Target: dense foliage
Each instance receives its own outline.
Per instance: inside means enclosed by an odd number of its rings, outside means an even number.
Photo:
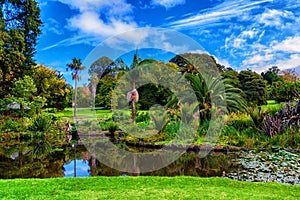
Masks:
[[[35,47],[37,43],[37,36],[41,33],[40,28],[42,23],[40,17],[40,10],[36,1],[34,0],[5,0],[1,1],[0,8],[0,75],[0,96],[3,97],[11,92],[12,81],[16,79],[22,78],[26,75],[32,75],[35,64],[33,58],[35,51]]]
[[[35,0],[2,0],[0,11],[0,118],[1,122],[0,133],[10,137],[17,137],[27,134],[33,135],[32,128],[42,126],[57,127],[55,124],[42,117],[44,108],[49,108],[54,121],[59,120],[64,114],[54,112],[73,105],[75,118],[77,106],[98,112],[105,108],[109,113],[112,106],[113,97],[116,87],[123,81],[128,82],[129,88],[121,88],[127,93],[136,89],[140,101],[129,99],[122,92],[124,105],[131,109],[132,122],[140,127],[142,135],[154,127],[159,127],[158,135],[148,138],[131,137],[125,134],[123,139],[138,142],[169,142],[174,138],[182,120],[193,122],[193,128],[197,130],[194,143],[201,143],[209,128],[212,113],[217,110],[226,116],[225,125],[219,140],[222,145],[245,146],[262,146],[266,144],[277,144],[280,140],[281,146],[290,147],[300,146],[291,140],[296,141],[300,138],[297,124],[288,125],[278,131],[270,131],[287,120],[299,117],[299,109],[287,116],[285,110],[280,110],[282,106],[281,102],[290,102],[293,107],[293,101],[300,99],[300,83],[294,71],[290,70],[281,71],[276,65],[261,74],[248,70],[237,71],[217,63],[216,59],[208,54],[186,53],[174,56],[167,63],[150,58],[142,59],[136,50],[130,64],[125,63],[121,58],[114,60],[104,55],[95,60],[90,66],[83,66],[80,58],[74,58],[67,66],[75,83],[74,98],[72,98],[72,87],[67,83],[62,74],[49,67],[36,64],[33,59],[41,24],[39,7]],[[198,101],[193,104],[182,104],[170,89],[160,84],[160,80],[166,72],[164,67],[170,67],[178,79],[185,79],[194,92]],[[101,113],[101,122],[102,128],[111,132],[123,131],[114,120],[117,118],[110,113],[106,114]],[[160,77],[148,76],[155,81],[143,85],[139,78],[145,78],[144,74],[152,65],[158,67],[158,73]],[[88,67],[89,84],[77,86],[81,71]],[[268,107],[267,100],[274,100],[275,107]],[[29,126],[26,120],[33,121],[36,125]],[[190,116],[182,116],[183,111],[190,112]],[[71,118],[70,109],[66,109],[67,116]],[[218,110],[218,105],[224,106],[224,110]],[[126,74],[131,74],[130,78],[126,78]]]

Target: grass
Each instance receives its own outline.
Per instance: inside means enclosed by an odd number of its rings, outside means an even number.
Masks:
[[[300,198],[300,186],[293,186],[274,183],[260,183],[240,182],[229,179],[217,178],[209,178],[187,177],[184,176],[180,177],[100,177],[78,178],[37,179],[28,179],[0,180],[0,198],[3,199],[90,199],[295,199]]]
[[[266,105],[262,105],[261,108],[264,110],[276,110],[278,111],[279,109],[284,107],[284,104],[278,103],[274,100],[268,100]]]

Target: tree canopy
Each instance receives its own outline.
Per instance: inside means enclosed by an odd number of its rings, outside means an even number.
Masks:
[[[35,48],[38,36],[41,32],[40,27],[42,23],[40,17],[40,10],[36,1],[34,0],[2,0],[0,6],[0,77],[0,85],[1,89],[0,95],[3,97],[11,92],[12,80],[22,78],[26,75],[32,75],[35,64],[33,58],[36,51]]]

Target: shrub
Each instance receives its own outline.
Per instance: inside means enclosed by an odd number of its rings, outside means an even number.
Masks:
[[[15,132],[19,131],[20,127],[20,125],[18,124],[19,123],[11,119],[8,119],[2,126],[2,130],[9,131],[17,131]]]
[[[199,137],[200,136],[201,137],[206,135],[209,128],[210,122],[209,120],[205,120],[201,126],[199,128],[197,132]]]
[[[39,115],[38,116],[34,118],[32,123],[30,127],[30,130],[36,132],[44,132],[48,131],[51,126],[51,120],[45,116]]]
[[[236,129],[240,131],[250,127],[254,127],[255,126],[253,121],[250,116],[245,113],[231,113],[228,118],[228,120],[227,125],[232,126]]]
[[[118,124],[117,126],[116,122],[112,121],[109,123],[108,124],[108,131],[111,133],[113,133],[118,130]]]
[[[137,115],[135,121],[138,122],[146,122],[150,120],[150,116],[148,112],[144,112],[141,111],[137,112]]]
[[[177,132],[178,132],[180,126],[180,122],[178,121],[174,122],[176,121],[172,121],[168,123],[163,131],[163,134],[164,132],[166,138],[164,139],[169,140],[170,140],[174,138],[175,137]]]
[[[290,148],[299,149],[300,147],[300,132],[290,129],[286,129],[282,134],[276,135],[273,137],[268,139],[268,142],[270,146],[279,146],[283,148]]]

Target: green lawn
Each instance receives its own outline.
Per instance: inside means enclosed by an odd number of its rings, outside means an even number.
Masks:
[[[102,118],[100,117],[108,118],[112,116],[112,114],[111,110],[102,110],[98,109],[95,111],[93,111],[89,108],[78,108],[77,111],[77,116],[80,117],[94,117],[96,116]],[[59,117],[68,118],[72,118],[73,116],[73,108],[66,108],[62,111],[58,112],[55,113],[55,116]],[[47,112],[47,108],[45,111]]]
[[[263,110],[279,110],[279,109],[284,107],[286,105],[278,103],[274,100],[268,100],[267,103],[267,105],[263,105],[261,106]]]
[[[3,199],[68,199],[154,199],[256,199],[300,199],[300,186],[293,186],[274,183],[258,183],[240,182],[229,179],[215,178],[209,178],[187,177],[100,177],[78,178],[36,179],[28,179],[0,180],[0,198]]]

